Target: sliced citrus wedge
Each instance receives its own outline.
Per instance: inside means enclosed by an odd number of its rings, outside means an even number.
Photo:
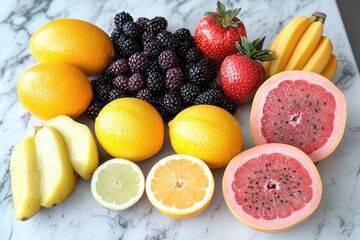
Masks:
[[[115,158],[105,162],[96,169],[92,177],[91,184],[91,191],[96,201],[104,207],[113,210],[122,210],[130,207],[136,203],[142,196],[144,192],[145,181],[144,176],[140,168],[134,163],[128,160],[119,158]]]
[[[146,181],[146,192],[149,200],[160,212],[172,218],[178,219],[182,219],[194,217],[198,215],[206,209],[210,202],[214,192],[214,178],[209,168],[204,161],[192,156],[179,154],[174,154],[160,160],[153,166],[148,175]]]

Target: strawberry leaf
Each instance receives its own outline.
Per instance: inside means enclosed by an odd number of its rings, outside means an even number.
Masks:
[[[220,26],[227,28],[228,27],[232,27],[237,28],[241,21],[235,17],[240,13],[241,9],[242,8],[238,8],[230,10],[226,10],[225,6],[219,1],[217,3],[217,10],[216,8],[217,14],[212,12],[206,12],[205,15],[207,15],[211,16],[214,21]]]
[[[238,50],[240,54],[247,56],[255,60],[262,61],[260,62],[266,61],[270,61],[275,59],[272,54],[272,52],[267,49],[262,49],[265,40],[265,36],[261,39],[257,39],[252,42],[249,41],[246,37],[242,36],[241,35],[241,39],[240,43],[236,41],[236,47]]]

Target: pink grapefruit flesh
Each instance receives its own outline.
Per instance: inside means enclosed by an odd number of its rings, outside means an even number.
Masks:
[[[317,208],[320,202],[322,194],[322,186],[319,174],[311,159],[303,152],[297,148],[284,144],[271,143],[257,146],[247,150],[234,157],[228,165],[223,176],[223,194],[228,207],[235,217],[244,223],[258,230],[269,232],[277,232],[286,230],[306,220]]]
[[[284,143],[297,147],[310,156],[314,162],[321,160],[333,152],[339,143],[343,135],[345,129],[347,113],[347,106],[345,98],[341,91],[330,81],[319,74],[302,71],[287,71],[275,75],[267,80],[259,89],[254,98],[250,118],[250,128],[255,145],[267,143]]]

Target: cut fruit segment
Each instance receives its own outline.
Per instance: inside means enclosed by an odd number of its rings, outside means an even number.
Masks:
[[[69,158],[72,165],[75,170],[83,179],[87,180],[91,178],[91,176],[99,164],[98,153],[97,147],[93,136],[90,130],[86,125],[79,123],[75,121],[69,117],[64,115],[60,115],[45,122],[43,126],[50,126],[56,128],[61,134],[64,140],[67,149],[69,154]]]
[[[40,178],[36,160],[36,156],[34,138],[32,137],[26,137],[18,143],[14,148],[11,155],[10,166],[10,171],[12,192],[14,211],[16,219],[23,221],[29,219],[35,215],[39,210],[41,208],[40,203]]]
[[[160,160],[153,166],[148,175],[146,181],[146,193],[151,203],[162,213],[172,218],[178,219],[182,219],[194,217],[198,215],[206,209],[210,202],[214,192],[214,180],[211,171],[204,161],[192,156],[180,154],[174,154]]]
[[[77,175],[71,165],[65,143],[59,131],[54,128],[45,126],[36,132],[35,137],[36,154],[37,162],[39,168],[40,176],[41,202],[40,201],[41,206],[49,208],[59,204],[66,200],[74,191],[77,183]]]
[[[301,71],[286,71],[273,76],[266,81],[258,90],[254,98],[250,116],[250,129],[255,145],[267,143],[285,143],[296,147],[307,153],[314,162],[318,161],[326,157],[333,152],[339,143],[343,135],[345,129],[347,114],[347,106],[345,98],[341,91],[330,81],[324,77],[316,73]]]
[[[322,195],[322,183],[318,172],[315,166],[309,157],[300,150],[292,146],[284,144],[271,143],[254,147],[243,152],[232,159],[225,171],[223,178],[223,190],[224,198],[231,212],[242,222],[249,226],[258,230],[270,232],[277,232],[287,230],[304,221],[316,210],[320,202]]]
[[[129,160],[120,158],[115,158],[105,162],[96,169],[91,180],[91,191],[96,201],[104,207],[113,210],[122,210],[133,206],[142,196],[144,192],[145,181],[144,176],[140,168],[134,163]]]

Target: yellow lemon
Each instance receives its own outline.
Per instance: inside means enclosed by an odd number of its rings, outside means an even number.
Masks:
[[[140,161],[149,158],[158,152],[162,147],[164,139],[164,125],[161,116],[152,105],[142,100],[134,98],[120,98],[109,103],[102,109],[95,121],[95,134],[100,144],[108,154],[114,157],[128,159],[134,161]]]
[[[104,70],[114,57],[114,49],[110,38],[102,29],[88,22],[75,19],[57,19],[46,24],[38,30],[31,36],[29,44],[30,52],[35,59],[40,62],[47,62],[58,61],[67,63],[75,66],[85,73],[87,76],[98,75]]]
[[[176,153],[191,155],[199,158],[205,161],[210,168],[218,168],[226,166],[233,157],[240,153],[243,143],[242,130],[237,120],[232,115],[222,108],[211,105],[195,105],[180,112],[173,120],[169,122],[169,133],[172,146]]]

